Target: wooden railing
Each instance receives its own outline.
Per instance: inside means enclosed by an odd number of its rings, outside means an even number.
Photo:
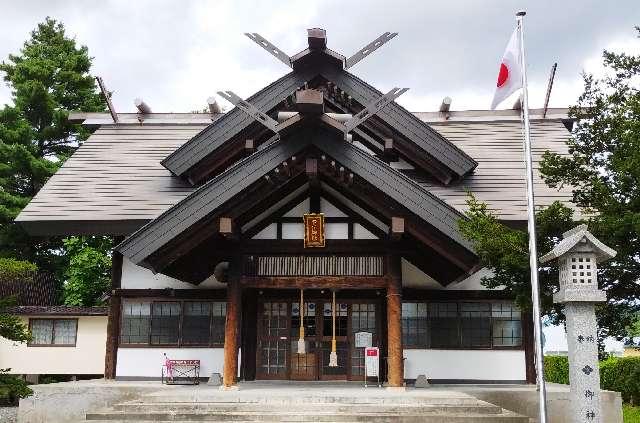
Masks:
[[[385,273],[383,256],[357,256],[315,255],[268,255],[250,255],[244,257],[243,275],[252,277],[265,276],[383,276]]]

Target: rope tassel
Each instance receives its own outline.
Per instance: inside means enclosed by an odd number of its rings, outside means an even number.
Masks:
[[[306,354],[305,332],[304,327],[304,301],[303,288],[300,291],[300,318],[299,333],[299,337],[297,345],[298,354]]]
[[[328,367],[338,367],[337,356],[336,328],[335,322],[336,316],[336,300],[335,291],[333,291],[332,310],[332,337],[331,350],[329,358],[329,362]]]

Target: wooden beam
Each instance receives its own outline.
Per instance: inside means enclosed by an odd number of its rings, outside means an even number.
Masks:
[[[532,312],[528,311],[521,313],[522,337],[522,341],[525,354],[525,368],[526,382],[529,384],[536,384],[535,355],[535,341],[534,332],[533,317]]]
[[[317,159],[313,158],[307,158],[305,162],[305,172],[308,178],[311,179],[316,179],[318,174],[318,164]]]
[[[242,287],[247,288],[274,288],[317,289],[376,289],[385,288],[388,282],[386,277],[374,276],[324,276],[318,277],[310,276],[306,277],[296,276],[250,277],[245,276],[241,280]]]
[[[245,156],[248,156],[254,153],[256,148],[255,143],[253,139],[246,139],[245,142]]]
[[[308,36],[308,43],[309,49],[314,50],[320,50],[325,49],[327,44],[326,33],[325,29],[319,28],[312,28],[307,30]]]
[[[392,239],[397,240],[401,238],[404,234],[404,229],[405,227],[404,222],[404,218],[402,217],[392,217],[391,219],[390,234]]]
[[[384,156],[385,160],[392,161],[398,161],[398,154],[394,146],[394,140],[391,138],[385,138],[384,141]]]
[[[233,235],[233,222],[232,218],[228,217],[220,217],[219,220],[219,233],[225,237],[229,237]]]
[[[313,89],[298,90],[295,95],[296,109],[298,112],[303,114],[318,115],[324,113],[324,101],[323,94],[321,91]]]

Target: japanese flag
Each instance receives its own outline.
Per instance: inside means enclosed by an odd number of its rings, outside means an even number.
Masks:
[[[520,58],[520,50],[518,28],[516,28],[513,33],[507,46],[500,66],[497,82],[497,86],[491,106],[491,109],[495,109],[497,105],[503,101],[513,93],[522,87],[522,74]]]

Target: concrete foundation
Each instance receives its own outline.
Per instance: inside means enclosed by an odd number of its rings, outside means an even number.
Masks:
[[[537,394],[534,386],[528,385],[432,385],[428,388],[418,389],[408,387],[405,392],[392,392],[375,387],[364,388],[360,383],[315,382],[311,383],[279,382],[245,382],[238,385],[239,389],[231,393],[222,392],[216,387],[201,385],[197,386],[161,385],[159,381],[116,381],[94,380],[33,386],[34,395],[19,402],[18,423],[42,423],[49,422],[66,423],[84,421],[86,414],[111,407],[127,401],[149,400],[154,397],[156,402],[189,401],[196,402],[211,401],[212,396],[225,395],[225,401],[238,402],[255,402],[263,398],[272,401],[275,396],[285,399],[304,397],[307,404],[314,395],[326,402],[329,396],[346,400],[361,401],[370,397],[381,403],[402,401],[407,404],[424,401],[426,397],[451,400],[457,396],[469,396],[531,418],[532,423],[537,419]],[[550,384],[548,388],[549,423],[563,423],[569,421],[569,386]],[[621,397],[619,393],[603,391],[602,395],[603,421],[610,423],[622,423]]]

